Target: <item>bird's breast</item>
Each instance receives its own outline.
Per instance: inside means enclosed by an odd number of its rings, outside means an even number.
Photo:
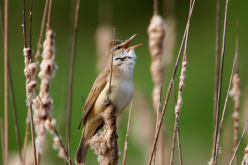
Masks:
[[[119,114],[129,105],[133,97],[134,91],[134,86],[132,77],[131,79],[124,77],[113,81],[113,85],[110,86],[112,86],[111,91],[110,97],[114,105],[116,106],[117,112]],[[113,91],[112,89],[113,87]]]
[[[111,92],[109,96],[111,100],[112,104],[114,104],[118,115],[129,105],[133,97],[134,92],[134,88],[133,79],[131,78],[124,77],[120,77],[116,78],[112,77],[111,86]],[[105,108],[104,103],[106,99],[108,93],[109,87],[109,83],[107,83],[105,87],[97,99],[94,105],[94,111],[95,109],[96,113],[100,113],[104,111]]]

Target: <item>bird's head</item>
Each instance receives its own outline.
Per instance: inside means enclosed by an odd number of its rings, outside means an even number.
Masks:
[[[115,40],[110,42],[108,46],[107,53],[108,62],[110,62],[112,57],[112,51],[113,53],[113,65],[116,65],[114,64],[119,62],[117,61],[125,61],[127,59],[136,59],[136,56],[134,52],[134,49],[142,45],[142,44],[137,45],[130,47],[128,47],[133,38],[137,35],[136,34],[126,40]]]

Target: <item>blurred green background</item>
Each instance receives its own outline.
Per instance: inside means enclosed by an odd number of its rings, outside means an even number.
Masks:
[[[192,165],[207,164],[211,156],[213,120],[213,106],[214,88],[216,9],[216,0],[196,0],[189,31],[188,46],[187,50],[188,60],[187,75],[183,92],[183,105],[179,121],[181,136],[183,163]],[[116,28],[117,39],[125,40],[134,34],[138,34],[130,45],[143,44],[143,46],[136,49],[137,58],[134,73],[135,92],[133,113],[127,154],[127,165],[147,164],[152,146],[155,129],[156,116],[153,109],[151,96],[153,87],[149,68],[151,61],[148,46],[147,28],[153,13],[153,1],[131,0],[105,1],[101,2],[111,4],[103,13],[110,13],[112,26]],[[97,55],[95,39],[95,33],[99,23],[99,1],[81,1],[80,7],[79,24],[74,70],[71,134],[71,155],[73,159],[81,136],[81,131],[76,130],[81,117],[83,106],[82,96],[86,98],[97,75],[96,67]],[[56,74],[52,81],[51,92],[54,103],[52,118],[56,118],[57,122],[56,126],[65,143],[66,138],[67,98],[69,66],[72,36],[73,19],[75,8],[75,1],[54,1],[52,9],[51,26],[55,33],[56,49],[56,56],[55,60],[58,67]],[[228,13],[226,45],[221,104],[222,110],[228,85],[235,49],[236,20],[239,20],[239,68],[241,79],[240,130],[244,128],[247,116],[248,88],[248,80],[247,73],[248,69],[247,44],[248,29],[247,10],[248,0],[230,0]],[[21,136],[22,146],[24,140],[27,111],[25,85],[23,48],[22,11],[22,1],[9,1],[9,55],[17,109],[18,120]],[[164,101],[187,20],[189,7],[189,1],[181,0],[175,0],[173,9],[164,1],[159,1],[159,12],[164,18],[169,8],[176,23],[175,30],[175,45],[171,62],[166,62],[166,67],[162,100]],[[227,111],[224,123],[221,141],[222,152],[219,157],[220,164],[226,164],[231,160],[233,141],[233,121],[231,117],[233,110],[233,102],[230,97],[227,107]],[[165,160],[168,165],[169,161],[174,123],[174,99],[171,95],[165,115],[163,126],[165,145]],[[32,44],[35,51],[39,35],[41,22],[45,1],[34,1],[33,12]],[[52,148],[52,136],[48,133],[44,148],[44,153],[41,159],[41,164],[64,164],[62,159],[57,157],[58,152]],[[10,159],[18,154],[14,128],[11,101],[9,101],[9,143]],[[119,147],[121,152],[120,163],[122,159],[129,110],[126,110],[121,116],[118,123]],[[0,116],[4,118],[4,73],[3,40],[0,40],[0,78],[0,103],[1,107]],[[238,152],[239,165],[241,163],[244,148],[247,143],[248,133],[247,131]],[[90,149],[87,156],[86,164],[97,164],[96,156]],[[225,1],[221,0],[221,29],[223,29],[224,11]],[[178,87],[178,81],[180,73],[181,62],[175,80],[176,90]],[[26,12],[28,17],[30,1],[26,1]],[[176,148],[174,164],[178,164],[178,156]],[[3,0],[0,4],[3,8]],[[29,141],[31,145],[31,135]],[[0,161],[2,164],[2,155]]]

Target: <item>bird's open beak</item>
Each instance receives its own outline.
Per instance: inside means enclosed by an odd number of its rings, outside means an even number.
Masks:
[[[132,40],[137,34],[134,35],[128,39],[124,47],[124,49],[128,49],[129,50],[134,49],[142,45],[142,44],[137,45],[130,47],[128,47],[129,44]]]

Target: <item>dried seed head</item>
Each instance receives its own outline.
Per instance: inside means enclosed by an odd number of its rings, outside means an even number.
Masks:
[[[233,86],[230,92],[229,93],[230,96],[233,97],[234,103],[234,111],[232,116],[234,119],[234,138],[233,136],[234,142],[234,146],[235,148],[238,144],[238,138],[239,122],[239,112],[240,96],[241,92],[240,91],[240,77],[238,72],[236,72],[233,76]]]
[[[174,18],[170,17],[165,19],[166,29],[166,36],[164,40],[164,56],[163,60],[166,66],[167,65],[168,65],[172,63],[174,51],[176,40],[176,20]]]
[[[26,85],[27,100],[27,102],[33,101],[32,100],[35,94],[35,89],[36,89],[38,85],[37,81],[33,81],[35,80],[31,81]]]
[[[229,93],[230,96],[233,97],[234,103],[235,105],[234,106],[237,112],[238,111],[239,111],[240,95],[241,94],[240,87],[240,77],[238,72],[236,72],[233,77],[233,86]]]
[[[54,33],[53,30],[49,29],[46,33],[46,37],[45,41],[43,45],[43,50],[44,50],[42,55],[43,59],[49,59],[53,60],[55,57],[55,45],[54,47],[55,42],[53,38],[54,37]]]
[[[148,29],[149,43],[149,48],[152,58],[157,58],[161,59],[164,50],[163,49],[163,44],[164,38],[166,34],[166,29],[164,21],[162,17],[158,15],[154,15],[151,20]]]
[[[54,142],[53,146],[56,150],[57,149],[62,145],[60,145],[60,141],[59,137],[55,136],[54,138]]]
[[[103,132],[100,131],[89,140],[88,142],[92,147],[95,151],[95,152],[98,156],[98,162],[102,165],[108,164],[113,165],[114,165],[118,164],[119,152],[117,141],[116,130],[116,111],[114,106],[113,105],[109,105],[102,114],[105,124],[105,128]]]
[[[43,79],[48,82],[49,80],[50,82],[52,77],[53,78],[55,74],[56,69],[57,71],[57,66],[54,61],[50,60],[52,59],[46,59],[48,60],[43,60],[41,64],[40,63],[41,73],[40,71],[39,76],[42,80]]]
[[[207,163],[210,165],[214,164],[213,163],[213,158],[211,158],[211,160]]]
[[[43,149],[42,145],[43,146],[45,139],[46,134],[41,134],[43,135],[39,135],[35,140],[36,145],[36,149],[41,155],[43,150]]]
[[[24,72],[25,76],[30,78],[31,79],[35,79],[35,77],[37,73],[38,68],[36,63],[31,63],[29,64],[28,64],[27,68],[24,69]]]
[[[24,73],[27,79],[26,82],[26,92],[27,98],[26,102],[29,103],[31,103],[35,93],[35,89],[37,88],[38,84],[35,80],[35,75],[36,77],[37,71],[38,69],[36,64],[31,61],[33,57],[33,51],[28,48],[24,48],[23,53],[24,51],[25,62],[25,66]]]
[[[60,149],[59,152],[58,156],[68,161],[66,154],[64,149]]]
[[[153,101],[153,105],[155,110],[157,110],[160,99],[160,91],[159,93],[161,78],[162,73],[163,75],[164,69],[164,65],[162,61],[162,59],[164,48],[164,40],[166,33],[166,29],[164,21],[162,17],[158,15],[154,15],[151,20],[147,32],[148,32],[149,40],[149,48],[151,56],[152,63],[151,64],[150,71],[151,69],[152,79],[154,84],[153,95],[152,93]]]
[[[43,107],[46,111],[48,114],[49,116],[52,112],[53,106],[53,101],[49,93],[44,93],[43,97],[41,98],[42,100],[43,106],[45,107]]]
[[[158,60],[153,60],[155,61],[152,61],[150,69],[152,74],[152,79],[154,83],[155,85],[156,83],[156,86],[160,87],[161,80],[161,76],[164,71],[164,65],[162,61]]]
[[[247,145],[244,151],[244,155],[241,165],[248,165],[248,145]]]
[[[184,53],[182,64],[181,72],[180,76],[179,80],[180,78],[179,86],[178,97],[177,104],[175,108],[175,113],[178,114],[179,114],[182,107],[183,102],[182,97],[182,90],[183,90],[185,86],[184,81],[186,77],[186,72],[187,60],[187,56],[185,50]]]
[[[56,119],[52,119],[51,122],[48,118],[45,122],[45,128],[49,131],[51,132],[49,133],[54,133],[54,129],[56,124]]]
[[[49,95],[49,91],[51,84],[51,80],[54,75],[57,68],[57,67],[54,61],[53,61],[55,57],[55,49],[54,42],[55,44],[54,38],[53,40],[54,34],[53,32],[50,28],[46,33],[46,37],[45,41],[43,45],[43,50],[44,50],[42,55],[43,59],[42,63],[40,65],[41,70],[39,74],[39,76],[41,79],[41,83],[39,97],[37,96],[34,100],[34,104],[33,108],[34,112],[34,121],[37,134],[36,142],[38,146],[38,151],[40,152],[42,151],[43,143],[45,139],[46,132],[49,131],[50,133],[54,133],[55,129],[56,121],[55,119],[51,119],[49,115],[52,113],[53,105],[53,101],[50,94]],[[68,160],[65,149],[64,148],[60,137],[57,137],[57,134],[55,134],[54,143],[54,147],[59,149],[59,156]]]
[[[105,24],[106,25],[102,25],[97,28],[95,35],[97,51],[97,71],[100,72],[103,70],[106,64],[107,59],[106,56],[107,47],[106,43],[109,43],[112,39],[113,27]]]
[[[33,54],[34,54],[33,50],[30,50],[30,48],[24,48],[23,53],[24,51],[25,62],[24,60],[25,66],[26,69],[28,65],[30,62],[31,64],[30,59],[33,59]]]
[[[27,83],[27,92],[30,93],[34,91],[38,85],[37,81],[33,81],[35,80],[31,81],[28,85]]]
[[[42,96],[46,94],[44,93],[48,93],[51,85],[50,86],[50,82],[49,84],[46,79],[45,80],[41,82],[40,89],[40,95],[42,95]]]
[[[64,147],[64,144],[61,144],[61,140],[62,142],[60,135],[59,137],[57,136],[54,137],[54,142],[53,147],[56,151],[57,148],[59,151],[59,152],[58,156],[68,161],[68,158],[66,154],[66,150],[65,152],[63,145]]]

